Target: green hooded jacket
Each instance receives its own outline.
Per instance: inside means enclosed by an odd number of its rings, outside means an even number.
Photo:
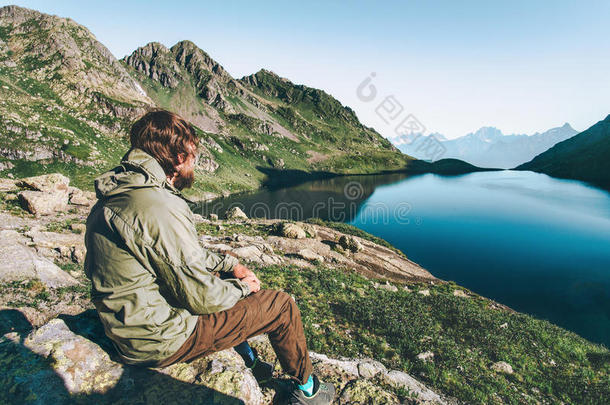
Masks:
[[[94,180],[98,200],[87,219],[85,271],[92,283],[91,296],[107,335],[114,343],[122,360],[128,364],[152,365],[174,354],[194,331],[198,314],[212,313],[231,308],[236,302],[250,293],[248,285],[237,279],[223,279],[215,276],[210,272],[230,272],[238,260],[231,256],[220,256],[204,249],[199,244],[192,213],[185,198],[166,179],[165,173],[155,159],[140,149],[131,149],[118,166]]]

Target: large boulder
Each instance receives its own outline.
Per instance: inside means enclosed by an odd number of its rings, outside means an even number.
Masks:
[[[21,191],[18,195],[20,203],[23,209],[36,216],[46,215],[50,215],[56,212],[61,212],[66,210],[68,203],[69,193],[60,191],[48,193],[40,191],[35,191],[27,190],[25,191]]]

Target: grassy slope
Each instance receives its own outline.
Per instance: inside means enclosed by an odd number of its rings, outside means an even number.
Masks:
[[[15,127],[20,128],[21,132],[17,133],[6,129],[0,133],[0,147],[21,150],[29,150],[33,143],[54,150],[62,150],[67,154],[82,160],[90,159],[94,150],[100,154],[95,157],[109,162],[118,161],[126,149],[127,144],[125,139],[119,137],[95,136],[101,132],[90,125],[89,121],[113,121],[117,119],[106,116],[84,115],[67,107],[47,83],[38,81],[25,75],[16,68],[0,67],[0,93],[2,97],[2,103],[0,107],[4,120]],[[92,178],[100,171],[99,167],[84,166],[73,162],[65,162],[58,159],[42,162],[33,162],[25,160],[10,160],[16,167],[0,174],[5,177],[7,173],[12,173],[16,178],[55,172],[60,172],[71,178],[73,184],[81,188],[92,189]],[[40,140],[33,141],[23,136],[23,131],[40,132],[41,136]],[[4,162],[9,159],[1,158]]]
[[[113,99],[97,91],[81,95],[77,83],[87,85],[77,80],[77,72],[60,68],[57,63],[63,58],[59,52],[45,54],[43,59],[34,56],[41,45],[51,48],[52,43],[70,38],[78,44],[86,70],[97,70],[103,73],[102,77],[115,77],[95,51],[94,41],[85,28],[70,24],[61,27],[65,34],[57,36],[57,32],[41,26],[39,19],[44,18],[32,11],[32,17],[17,27],[12,25],[0,27],[0,39],[8,44],[10,49],[0,58],[16,65],[5,63],[0,66],[0,116],[5,126],[0,133],[0,148],[16,151],[33,151],[40,148],[62,155],[34,162],[23,159],[10,160],[0,155],[0,162],[10,162],[16,167],[0,171],[0,176],[6,177],[9,173],[16,177],[22,177],[57,172],[67,175],[77,187],[92,190],[92,178],[102,171],[115,165],[127,149],[127,143],[124,134],[129,122],[106,113],[100,103],[123,107],[134,107],[134,105]],[[93,100],[92,95],[99,96],[99,102]],[[23,27],[28,28],[23,32],[16,33]],[[96,162],[92,165],[86,165],[82,163]]]
[[[475,296],[468,298],[453,296],[453,290],[461,288],[451,283],[434,286],[410,285],[411,293],[401,289],[397,292],[373,288],[372,282],[354,273],[328,269],[321,266],[311,271],[288,266],[255,266],[265,287],[283,289],[295,296],[302,312],[309,345],[312,350],[335,356],[371,357],[383,362],[387,367],[405,370],[437,390],[468,403],[535,403],[539,401],[600,404],[610,400],[610,352],[548,322],[502,308],[486,298]],[[491,365],[498,361],[505,361],[513,366],[514,374],[508,375],[492,371]],[[424,362],[416,359],[417,354],[428,351],[435,353],[433,362]],[[415,291],[429,289],[431,295],[425,296]]]

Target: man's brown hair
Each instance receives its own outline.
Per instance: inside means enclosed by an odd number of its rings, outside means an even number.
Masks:
[[[193,148],[198,146],[199,140],[192,125],[178,115],[169,111],[161,109],[156,109],[146,113],[133,124],[130,131],[130,140],[132,148],[139,148],[156,159],[163,169],[167,176],[172,176],[175,171],[175,167],[179,164],[178,155],[183,154],[187,156],[193,152]]]

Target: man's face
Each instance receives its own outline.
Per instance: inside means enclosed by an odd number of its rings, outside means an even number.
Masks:
[[[173,184],[176,189],[181,190],[191,187],[194,181],[195,174],[194,170],[197,163],[199,155],[197,149],[194,145],[191,152],[181,164],[177,168],[177,175],[174,180]]]

